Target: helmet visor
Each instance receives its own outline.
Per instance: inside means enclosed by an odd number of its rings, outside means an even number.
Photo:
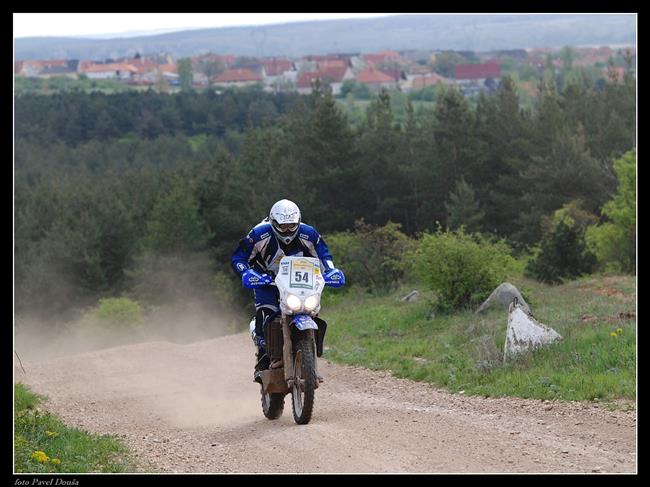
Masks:
[[[274,221],[273,224],[274,227],[278,233],[284,236],[290,236],[298,229],[299,223],[287,223],[281,224]]]

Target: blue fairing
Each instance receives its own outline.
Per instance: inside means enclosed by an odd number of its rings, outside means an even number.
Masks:
[[[301,331],[308,329],[313,329],[318,330],[318,325],[314,322],[310,316],[306,315],[298,315],[294,317],[293,322],[297,329]]]

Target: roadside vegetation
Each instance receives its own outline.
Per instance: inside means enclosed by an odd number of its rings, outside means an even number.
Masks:
[[[135,462],[125,447],[117,438],[107,435],[94,435],[80,429],[67,427],[57,416],[44,410],[41,405],[44,398],[32,392],[22,383],[16,383],[14,387],[15,400],[14,407],[15,422],[14,427],[14,472],[19,473],[91,473],[95,472],[106,473],[117,473],[135,471]]]
[[[636,355],[635,276],[588,276],[557,286],[548,285],[523,277],[511,276],[510,281],[522,291],[536,319],[559,332],[563,340],[503,363],[508,311],[497,306],[482,314],[475,314],[472,308],[444,314],[433,311],[426,291],[416,303],[401,302],[400,298],[415,288],[404,286],[384,296],[373,295],[353,286],[345,295],[326,290],[323,305],[323,315],[329,324],[324,357],[335,362],[362,366],[377,370],[389,370],[396,376],[427,382],[458,392],[494,397],[505,396],[546,399],[611,401],[636,398]]]
[[[635,262],[636,197],[633,152],[614,163],[619,179],[618,189],[602,211],[612,220],[599,226],[596,219],[573,204],[566,205],[547,220],[541,246],[528,251],[515,250],[505,241],[479,233],[439,228],[436,232],[407,237],[396,223],[376,228],[358,221],[355,230],[332,235],[328,242],[339,266],[346,271],[350,287],[326,292],[323,301],[326,318],[331,325],[328,329],[326,357],[334,361],[390,371],[397,376],[433,383],[455,392],[493,396],[516,395],[524,398],[611,401],[636,398],[636,276],[630,262]],[[519,289],[538,321],[556,330],[563,340],[504,361],[504,349],[508,312],[496,305],[483,315],[474,312],[501,282],[510,282]],[[598,236],[602,229],[619,236],[618,252],[597,252],[598,244],[585,242],[585,228]],[[419,291],[418,302],[403,302],[400,298],[414,288]],[[460,219],[471,224],[471,217]]]

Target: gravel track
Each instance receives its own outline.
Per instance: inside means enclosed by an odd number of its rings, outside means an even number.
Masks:
[[[262,416],[258,385],[252,382],[253,345],[245,333],[183,345],[160,341],[135,344],[40,361],[24,362],[26,375],[16,363],[14,378],[49,398],[44,405],[70,425],[101,434],[116,434],[135,452],[142,472],[252,473],[343,473],[586,472],[636,472],[636,410],[609,410],[598,404],[464,396],[437,389],[427,384],[394,378],[388,373],[319,361],[319,372],[326,380],[316,392],[314,415],[309,425],[296,425],[292,419],[290,395],[286,397],[284,415],[273,422]]]

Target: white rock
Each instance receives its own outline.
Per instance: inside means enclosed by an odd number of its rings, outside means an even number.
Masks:
[[[554,342],[563,338],[555,330],[537,321],[518,304],[511,304],[509,310],[507,333],[504,349],[504,362],[522,352],[534,349]]]

